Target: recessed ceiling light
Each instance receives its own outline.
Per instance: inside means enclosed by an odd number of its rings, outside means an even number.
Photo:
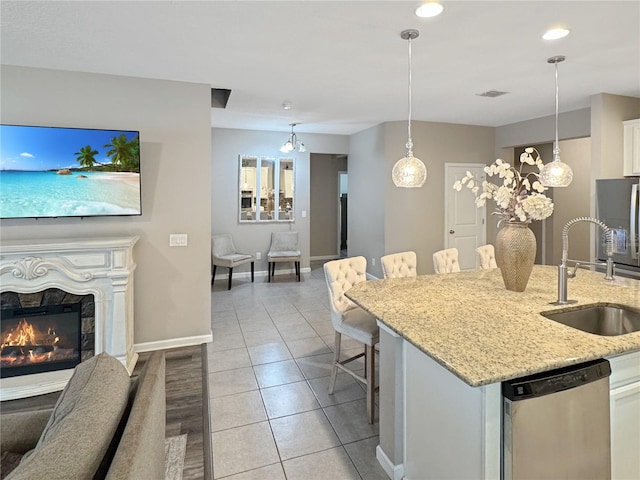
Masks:
[[[566,37],[570,33],[570,29],[562,27],[553,28],[546,31],[542,36],[543,39],[548,40],[555,40]]]
[[[443,7],[440,3],[436,2],[425,2],[415,10],[415,14],[419,17],[425,18],[432,17],[439,15],[443,11]]]
[[[285,100],[282,104],[282,108],[285,110],[291,110],[293,105],[292,106],[292,102],[288,100]]]

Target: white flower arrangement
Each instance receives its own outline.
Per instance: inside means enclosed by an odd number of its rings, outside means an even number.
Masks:
[[[520,157],[521,169],[517,170],[508,163],[500,159],[496,159],[494,163],[484,168],[484,172],[490,177],[497,176],[502,180],[502,185],[495,184],[485,180],[481,182],[468,170],[464,177],[454,183],[453,188],[458,191],[462,190],[463,186],[469,188],[476,197],[475,202],[477,207],[483,207],[488,199],[496,201],[496,210],[492,213],[501,217],[499,224],[503,221],[529,223],[535,220],[542,220],[552,215],[554,206],[550,198],[543,194],[547,189],[539,180],[539,173],[532,172],[522,175],[522,168],[524,164],[536,166],[539,172],[543,168],[543,163],[538,151],[532,147],[527,147]]]

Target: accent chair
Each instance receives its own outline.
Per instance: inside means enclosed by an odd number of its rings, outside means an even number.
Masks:
[[[215,279],[216,270],[217,266],[227,267],[229,269],[228,286],[229,291],[232,285],[232,275],[234,267],[250,262],[251,264],[251,281],[254,282],[254,255],[237,252],[231,234],[220,234],[212,236],[212,260],[213,272],[211,281],[212,285]]]

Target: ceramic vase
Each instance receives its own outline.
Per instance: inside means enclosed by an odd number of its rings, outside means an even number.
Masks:
[[[496,238],[496,262],[501,271],[504,283],[507,290],[518,292],[524,291],[527,285],[534,264],[537,246],[535,237],[527,223],[511,222],[504,222],[502,227],[498,232]]]

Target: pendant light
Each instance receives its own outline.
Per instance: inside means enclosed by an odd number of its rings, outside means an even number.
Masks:
[[[392,179],[396,187],[413,188],[422,187],[426,181],[427,175],[427,171],[426,167],[422,161],[414,156],[412,149],[413,145],[411,137],[412,90],[411,75],[411,62],[412,58],[411,51],[412,40],[419,36],[419,30],[409,29],[401,32],[401,38],[408,41],[408,57],[409,61],[408,88],[408,140],[406,144],[407,151],[406,155],[395,163],[392,172]]]
[[[297,148],[300,153],[306,152],[306,148],[303,142],[297,139],[297,137],[293,130],[293,128],[299,123],[288,124],[291,126],[291,133],[289,139],[284,143],[280,149],[281,152],[286,153],[291,152]]]
[[[547,187],[565,187],[569,185],[573,178],[573,172],[569,165],[561,161],[560,156],[560,152],[558,136],[558,106],[559,102],[558,87],[558,63],[565,61],[566,56],[555,56],[550,58],[546,61],[555,65],[555,139],[553,151],[553,158],[552,162],[545,164],[540,172],[540,180],[543,185]]]

